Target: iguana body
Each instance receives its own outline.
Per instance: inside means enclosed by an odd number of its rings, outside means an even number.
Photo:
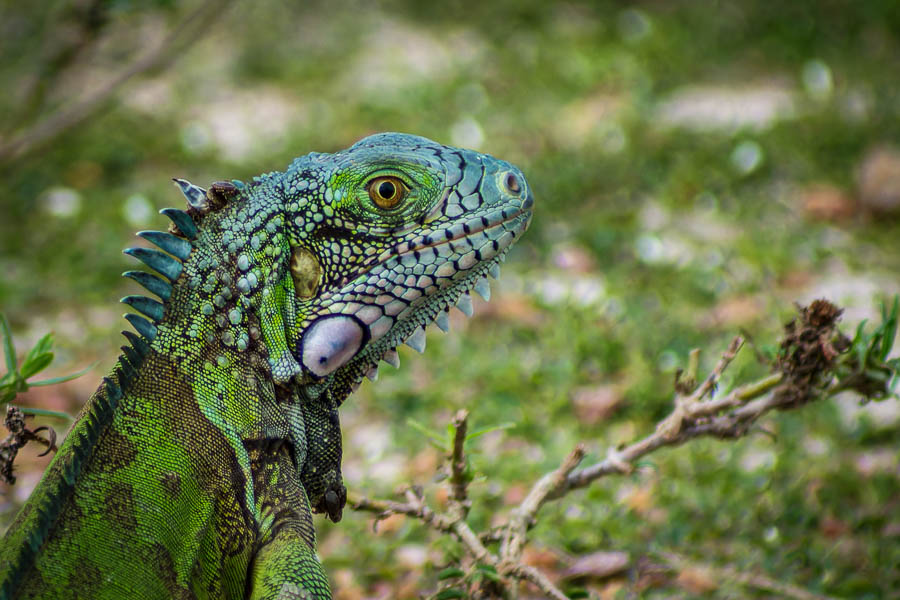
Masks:
[[[467,312],[470,288],[485,291],[484,279],[530,222],[533,199],[523,176],[515,167],[491,157],[402,134],[378,134],[336,154],[311,154],[295,160],[285,172],[266,174],[249,183],[216,183],[207,191],[179,180],[190,206],[186,212],[166,209],[174,224],[169,233],[140,233],[169,254],[147,249],[127,250],[163,275],[127,273],[163,299],[161,303],[136,295],[122,300],[150,318],[128,315],[141,336],[131,334],[117,365],[85,407],[34,493],[15,520],[0,547],[0,600],[20,598],[331,598],[328,583],[315,555],[315,536],[310,507],[338,520],[346,498],[340,472],[341,444],[337,407],[381,360],[396,363],[396,346],[403,342],[422,350],[425,325],[435,320],[444,328],[447,308],[457,302]]]

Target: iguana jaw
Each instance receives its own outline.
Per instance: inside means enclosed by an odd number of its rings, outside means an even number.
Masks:
[[[480,233],[488,234],[495,243],[490,246],[489,254],[469,268],[458,270],[437,289],[413,300],[407,309],[397,315],[396,322],[385,332],[372,332],[380,335],[369,340],[359,352],[330,375],[318,382],[305,385],[303,390],[310,396],[317,396],[323,391],[330,388],[334,396],[342,400],[357,388],[364,377],[375,378],[380,360],[399,367],[396,348],[404,342],[420,352],[424,350],[424,328],[435,321],[442,330],[447,331],[446,312],[455,305],[467,316],[472,316],[472,303],[469,294],[474,289],[487,300],[490,289],[486,276],[499,277],[499,264],[503,262],[510,247],[527,229],[531,222],[533,201],[530,195],[521,208],[489,221],[489,226],[458,235],[430,245],[420,244],[422,235],[414,242],[399,245],[387,256],[380,257],[377,266],[387,269],[405,257],[428,248],[438,251],[464,238],[470,238]]]

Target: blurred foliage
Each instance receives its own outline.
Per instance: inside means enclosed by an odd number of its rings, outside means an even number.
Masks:
[[[374,130],[400,130],[486,151],[521,166],[534,190],[538,207],[532,229],[512,252],[490,304],[477,304],[474,320],[455,319],[449,336],[430,331],[426,354],[402,353],[403,367],[362,388],[343,408],[347,487],[380,498],[407,482],[428,483],[441,458],[410,420],[440,431],[458,408],[469,408],[474,429],[516,423],[473,440],[473,523],[487,526],[582,439],[596,456],[650,429],[669,409],[673,372],[698,345],[710,365],[735,330],[746,327],[758,340],[773,340],[792,304],[824,295],[848,309],[844,319],[853,327],[898,288],[900,218],[867,209],[862,178],[869,153],[900,144],[900,5],[895,0],[767,2],[410,2],[259,2],[235,4],[170,66],[143,74],[123,88],[101,113],[22,157],[0,163],[0,304],[26,347],[52,328],[62,369],[102,357],[94,382],[113,364],[121,321],[115,300],[131,288],[116,275],[132,265],[121,253],[135,230],[162,226],[154,210],[183,202],[169,178],[185,177],[200,184],[283,168],[299,153],[340,149]],[[860,598],[890,597],[900,586],[900,416],[895,398],[861,407],[850,396],[774,417],[765,426],[776,437],[757,436],[732,444],[703,441],[653,456],[654,467],[624,479],[610,479],[543,509],[531,559],[558,575],[574,557],[603,549],[621,549],[638,558],[651,549],[676,550],[692,559],[759,572],[827,595]],[[0,4],[0,142],[23,133],[124,69],[200,3],[116,1]],[[343,597],[412,597],[431,586],[459,548],[398,517],[373,530],[368,515],[348,514],[337,526],[320,520],[320,554]],[[75,385],[53,397],[24,395],[21,400],[75,412],[91,390]],[[646,597],[700,597],[706,593],[669,579],[644,589]],[[744,351],[729,372],[738,381],[766,370]],[[611,593],[620,582],[587,580],[571,587]],[[9,491],[0,502],[5,521],[22,499]],[[717,583],[720,596],[753,594],[726,581]],[[428,485],[429,500],[440,503],[441,487]],[[45,461],[22,465],[39,473]]]
[[[4,412],[8,403],[14,400],[17,394],[25,392],[31,387],[39,387],[64,383],[86,374],[91,367],[73,374],[36,381],[29,381],[30,378],[49,367],[54,357],[53,348],[53,335],[49,333],[40,338],[37,342],[28,352],[20,365],[16,364],[16,354],[12,337],[6,317],[0,312],[0,331],[6,368],[6,372],[0,379],[0,412]],[[73,417],[68,414],[26,407],[23,413],[36,415],[60,417],[71,421]]]

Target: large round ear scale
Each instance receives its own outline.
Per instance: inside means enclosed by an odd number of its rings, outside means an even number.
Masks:
[[[366,344],[370,336],[368,328],[355,317],[347,315],[332,315],[320,318],[307,327],[301,339],[301,361],[304,368],[317,377],[325,377],[352,359]]]

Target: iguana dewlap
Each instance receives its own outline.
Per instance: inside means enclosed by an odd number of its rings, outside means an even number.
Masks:
[[[208,191],[177,179],[189,203],[188,210],[162,210],[172,221],[169,232],[138,233],[155,247],[126,250],[158,273],[126,272],[161,300],[132,295],[122,299],[140,314],[126,315],[139,334],[124,332],[129,341],[113,370],[87,404],[29,500],[17,516],[0,546],[0,598],[331,598],[328,582],[315,555],[315,534],[310,507],[338,521],[346,496],[341,477],[341,438],[337,408],[366,375],[373,376],[380,359],[396,365],[398,344],[424,349],[424,326],[434,321],[445,330],[451,305],[471,313],[470,289],[488,295],[486,278],[530,223],[533,199],[525,178],[515,166],[480,153],[444,146],[420,137],[386,132],[366,138],[343,152],[298,157],[284,172],[267,173],[246,184],[236,181],[213,184]]]

